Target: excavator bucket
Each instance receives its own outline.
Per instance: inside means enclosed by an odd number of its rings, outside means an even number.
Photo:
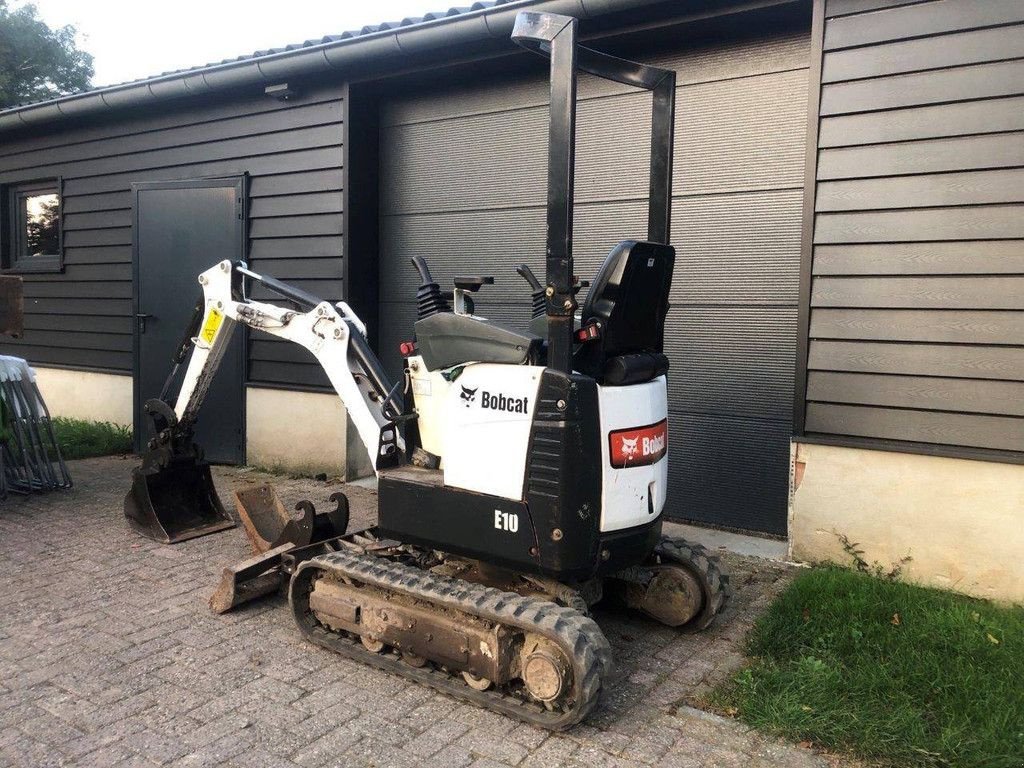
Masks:
[[[142,535],[160,542],[171,544],[235,527],[235,523],[222,506],[213,483],[209,465],[190,456],[181,456],[164,463],[148,462],[133,470],[132,486],[125,499],[125,514],[131,526]]]
[[[315,512],[312,506],[297,508],[295,513],[286,510],[272,485],[265,484],[235,491],[234,495],[239,516],[251,544],[254,554],[260,555],[289,542],[293,546],[303,546],[311,542]]]

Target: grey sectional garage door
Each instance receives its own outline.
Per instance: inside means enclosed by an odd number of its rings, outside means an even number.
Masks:
[[[673,240],[678,252],[667,343],[670,359],[670,517],[731,527],[785,534],[788,452],[791,421],[809,43],[804,21],[758,17],[743,24],[679,31],[671,47],[619,52],[678,70]],[[456,274],[494,274],[497,284],[483,289],[477,313],[516,326],[524,326],[529,314],[527,288],[512,270],[522,261],[543,274],[547,95],[544,73],[539,66],[527,74],[440,87],[435,83],[381,105],[381,347],[391,370],[398,366],[397,343],[410,335],[417,281],[408,258],[423,255],[446,290]],[[649,96],[584,76],[579,85],[575,254],[578,274],[588,279],[617,240],[645,235],[649,110]]]

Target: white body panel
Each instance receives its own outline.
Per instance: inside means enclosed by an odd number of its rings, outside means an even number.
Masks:
[[[517,500],[522,500],[528,447],[536,396],[544,368],[540,367],[469,363],[454,382],[446,382],[439,372],[417,374],[413,380],[419,427],[424,448],[441,456],[445,486]]]
[[[411,387],[418,416],[417,425],[422,446],[427,451],[442,458],[442,468],[444,465],[444,412],[448,391],[453,385],[445,379],[440,371],[428,371],[421,356],[416,355],[408,357],[408,367]]]
[[[469,364],[448,390],[443,412],[444,436],[444,475],[445,485],[516,500],[522,499],[530,432],[543,367],[488,364]]]
[[[422,447],[440,457],[446,486],[518,500],[522,499],[532,418],[543,367],[468,364],[454,382],[447,381],[440,371],[428,371],[420,357],[409,358],[411,383],[416,405]],[[649,523],[663,512],[667,493],[667,453],[654,463],[620,468],[612,466],[609,437],[612,432],[657,424],[667,418],[667,389],[665,376],[647,383],[622,387],[599,387],[602,480],[601,532],[621,530]],[[525,410],[518,412],[483,407],[485,391],[489,399],[500,393],[506,400],[526,398]]]
[[[600,419],[601,423],[602,497],[601,532],[607,532],[625,529],[651,522],[662,513],[666,500],[668,464],[667,452],[653,464],[621,468],[612,467],[610,451],[609,435],[617,430],[641,427],[658,423],[667,418],[667,391],[666,378],[662,376],[650,382],[620,387],[599,387]]]

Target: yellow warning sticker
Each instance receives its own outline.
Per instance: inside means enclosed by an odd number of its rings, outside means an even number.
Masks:
[[[222,313],[216,309],[211,308],[208,313],[199,337],[201,337],[207,344],[212,344],[214,338],[223,321],[224,317]]]

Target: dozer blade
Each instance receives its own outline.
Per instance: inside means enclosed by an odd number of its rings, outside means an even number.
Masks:
[[[295,546],[288,542],[223,569],[221,580],[209,600],[209,606],[214,613],[222,614],[242,605],[278,591],[284,586],[298,565],[314,557],[336,551],[344,545],[340,535],[301,546]]]
[[[171,544],[235,527],[235,524],[221,504],[213,484],[209,465],[187,456],[174,459],[162,466],[144,462],[143,466],[133,470],[133,485],[125,499],[125,515],[132,527],[141,534],[156,541]]]
[[[264,484],[234,491],[237,511],[255,554],[261,554],[287,543],[293,546],[304,546],[312,541],[315,511],[311,505],[298,506],[294,513],[286,510],[272,485]]]
[[[285,543],[266,552],[229,567],[224,568],[219,585],[209,600],[209,606],[214,613],[222,614],[240,605],[277,591],[288,577],[281,569],[283,555],[295,548],[289,543]]]

